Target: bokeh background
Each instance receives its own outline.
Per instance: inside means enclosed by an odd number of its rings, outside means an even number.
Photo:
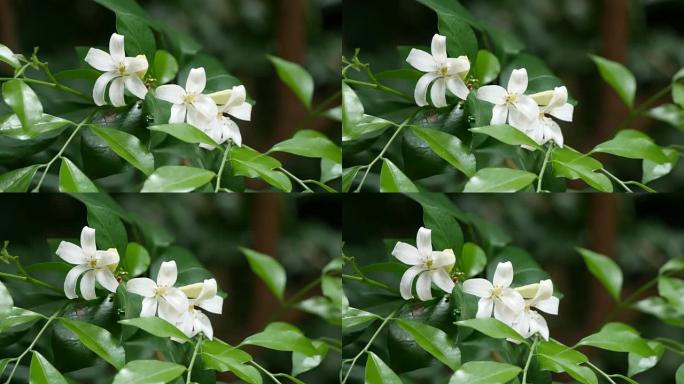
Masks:
[[[236,76],[245,84],[249,96],[256,100],[251,123],[240,122],[244,143],[260,151],[265,151],[277,142],[290,138],[306,119],[308,113],[291,91],[280,82],[272,65],[266,58],[267,54],[275,55],[303,65],[313,75],[316,85],[313,104],[314,108],[340,91],[339,77],[341,44],[342,0],[137,0],[151,16],[176,30],[190,34],[203,46],[202,53],[217,57],[229,72]],[[74,47],[106,46],[112,33],[116,31],[114,13],[91,0],[0,0],[0,41],[16,52],[30,56],[34,46],[39,46],[41,60],[48,61],[53,72],[80,67]],[[318,178],[320,167],[316,161],[281,156],[293,170],[305,178]],[[309,128],[322,131],[335,142],[341,142],[339,124],[328,119],[319,118],[309,124]],[[0,75],[8,74],[9,66],[0,65]]]
[[[647,281],[657,276],[658,268],[671,258],[684,256],[684,217],[673,213],[684,211],[684,202],[679,195],[666,194],[637,196],[612,195],[615,204],[613,214],[606,217],[596,217],[603,211],[597,206],[606,203],[596,199],[600,195],[566,194],[540,196],[532,194],[502,195],[477,195],[455,194],[450,197],[460,209],[501,227],[512,239],[512,245],[526,249],[550,276],[555,286],[563,295],[558,316],[546,316],[552,337],[570,346],[598,329],[614,306],[614,301],[596,279],[589,273],[575,247],[584,247],[609,256],[617,262],[624,274],[622,297],[627,297]],[[394,259],[383,239],[415,239],[416,230],[423,225],[423,213],[420,205],[406,196],[398,195],[351,195],[346,197],[343,209],[343,234],[345,255],[354,257],[360,266]],[[616,319],[636,327],[646,339],[661,336],[679,340],[684,339],[684,329],[667,325],[652,316],[631,310],[626,310]],[[681,357],[668,352],[656,367],[635,377],[641,383],[668,384],[673,382],[674,372],[682,362]],[[590,348],[582,348],[592,361],[608,373],[627,373],[627,355]],[[420,383],[444,383],[444,372],[433,367],[422,375],[433,378]],[[643,297],[657,295],[657,288],[652,288]],[[561,382],[568,382],[569,377],[561,377]],[[382,278],[377,274],[369,274],[373,278]]]
[[[143,195],[126,194],[113,196],[125,211],[135,213],[154,225],[163,227],[175,240],[175,244],[189,249],[215,276],[219,285],[227,294],[222,315],[211,315],[215,336],[235,346],[245,337],[260,331],[276,314],[279,304],[268,289],[252,271],[238,247],[247,247],[276,257],[287,271],[286,299],[320,276],[320,271],[333,257],[339,257],[341,238],[340,200],[322,195],[271,194],[214,196],[201,194],[167,195]],[[40,196],[18,195],[5,195],[0,201],[0,210],[3,214],[0,223],[0,240],[10,240],[10,253],[19,256],[24,264],[57,260],[57,256],[51,254],[47,239],[56,238],[78,238],[82,227],[87,225],[85,205],[70,196],[57,194],[41,194]],[[289,310],[278,314],[279,319],[296,324],[310,338],[326,337],[340,338],[339,326],[329,324],[316,316],[296,310]],[[319,368],[298,377],[306,383],[337,383],[340,354],[330,349],[329,355]],[[258,362],[273,372],[289,372],[291,368],[290,356],[286,353],[250,347],[249,351]],[[25,284],[4,280],[12,293],[32,288]],[[219,379],[228,382],[237,382],[231,374],[218,374]],[[62,281],[50,280],[50,274],[41,274],[41,278],[61,287]],[[320,295],[320,288],[310,291],[305,297]],[[13,267],[0,264],[0,270],[14,271]],[[0,356],[5,357],[3,351],[7,349],[0,347]]]
[[[676,72],[684,66],[684,2],[679,0],[527,0],[523,2],[512,0],[459,0],[478,20],[512,34],[526,46],[526,50],[542,59],[568,87],[570,93],[578,102],[573,123],[561,124],[566,143],[579,150],[586,152],[599,143],[613,137],[617,126],[627,115],[626,108],[611,89],[602,81],[595,66],[586,54],[597,54],[625,64],[635,75],[638,82],[637,105],[667,86]],[[397,46],[428,46],[432,37],[437,31],[437,17],[433,11],[414,0],[344,0],[343,43],[343,54],[350,59],[355,48],[361,48],[361,61],[371,63],[375,72],[409,66],[398,52]],[[684,143],[684,133],[667,124],[648,119],[638,119],[634,124],[635,128],[646,132],[661,145]],[[641,180],[641,163],[635,160],[617,161],[607,155],[602,161],[624,178]],[[684,167],[679,166],[672,174],[651,184],[659,191],[676,191],[684,182]],[[413,94],[414,84],[404,84],[403,91]],[[667,95],[655,104],[672,103],[671,95]]]

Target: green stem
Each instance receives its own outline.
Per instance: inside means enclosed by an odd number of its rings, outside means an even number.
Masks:
[[[619,127],[624,127],[629,124],[637,117],[643,113],[662,97],[669,93],[672,87],[672,84],[670,84],[655,94],[637,108],[630,111],[630,112],[625,120],[619,124]]]
[[[317,180],[312,179],[302,180],[306,184],[312,184],[317,186],[329,193],[335,193],[339,192],[329,186]]]
[[[273,374],[264,368],[253,360],[249,362],[263,372],[274,382],[278,384],[282,384]]]
[[[9,384],[11,381],[15,372],[21,361],[25,356],[27,354],[31,351],[40,337],[45,331],[54,319],[59,316],[62,311],[64,307],[62,307],[47,319],[47,321],[44,325],[40,330],[26,350],[16,359],[16,362],[5,384]]]
[[[309,283],[281,304],[281,306],[278,311],[275,312],[271,319],[273,321],[278,318],[287,310],[300,300],[310,291],[318,286],[322,279],[323,278],[319,276],[318,278]]]
[[[396,313],[401,307],[401,306],[395,310],[388,316],[384,320],[370,339],[363,349],[351,360],[349,368],[345,376],[341,382],[341,384],[345,384],[356,362],[363,354],[367,352],[370,347],[375,339],[389,321],[389,320],[393,318]]]
[[[547,148],[544,160],[542,164],[541,170],[538,177],[538,182],[536,192],[539,193],[541,192],[542,183],[544,174],[545,171],[551,154],[553,150],[553,143],[550,143],[549,147]]]
[[[306,192],[314,193],[312,189],[311,189],[300,179],[285,169],[281,167],[280,167],[276,169],[279,170],[283,172],[298,183],[299,185],[303,187]]]
[[[602,375],[612,384],[616,384],[615,382],[611,377],[589,361],[587,361],[586,364],[595,370]]]
[[[633,191],[622,181],[604,168],[601,168],[600,170],[614,180],[625,189],[625,191],[629,193],[633,193]]]
[[[624,300],[619,303],[607,317],[605,322],[609,322],[611,321],[626,308],[633,304],[640,296],[657,284],[660,277],[669,275],[666,273],[664,273],[650,280],[635,291],[629,296]]]
[[[230,152],[231,145],[232,144],[228,143],[224,152],[219,170],[217,176],[216,186],[214,192],[217,193],[220,191],[221,187],[221,182],[222,176],[227,159]]]
[[[337,91],[332,95],[322,102],[315,110],[311,111],[303,122],[299,127],[304,127],[310,123],[310,122],[318,117],[323,113],[328,110],[331,105],[340,97],[342,91]]]
[[[62,294],[63,290],[41,280],[34,278],[28,274],[24,275],[17,275],[8,273],[0,272],[0,277],[3,277],[23,281],[52,290],[53,291]]]
[[[344,260],[350,262],[354,270],[358,276],[343,274],[342,277],[351,280],[360,281],[377,287],[386,290],[395,294],[398,293],[396,290],[382,283],[368,277],[361,270],[356,263],[354,257],[343,256]]]
[[[358,80],[350,79],[344,79],[345,83],[352,85],[362,86],[372,88],[388,93],[398,96],[410,101],[414,101],[413,97],[393,88],[386,86],[378,82],[372,83]]]
[[[191,383],[191,379],[193,367],[200,348],[201,347],[202,339],[202,333],[200,333],[196,342],[196,343],[188,368],[187,373],[186,384],[190,384]]]
[[[20,78],[16,77],[12,78],[2,77],[1,76],[0,81],[6,81],[11,80],[18,79],[25,82],[57,89],[74,95],[79,97],[92,103],[92,97],[88,96],[77,90],[67,86],[57,83],[49,82],[35,79],[27,78]]]
[[[531,363],[532,357],[534,354],[536,346],[538,341],[538,337],[535,337],[532,346],[530,347],[530,351],[523,371],[522,382],[521,384],[526,384],[527,382],[527,374]]]

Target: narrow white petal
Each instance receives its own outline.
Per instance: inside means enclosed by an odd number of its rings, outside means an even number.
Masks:
[[[537,286],[537,289],[534,296],[530,301],[530,305],[533,305],[538,302],[550,298],[553,294],[554,291],[552,279],[546,279],[540,281]]]
[[[505,289],[500,297],[500,301],[513,312],[517,314],[522,311],[525,307],[525,302],[522,296],[516,291],[512,289]]]
[[[135,278],[128,281],[126,285],[127,291],[146,297],[150,297],[154,296],[157,285],[154,281],[148,278]]]
[[[435,34],[432,39],[431,44],[431,49],[432,55],[437,63],[446,63],[447,58],[447,54],[446,37],[438,34]]]
[[[79,276],[90,268],[86,265],[78,265],[70,269],[65,278],[64,284],[64,288],[65,296],[70,299],[74,299],[78,297],[76,293],[76,286]]]
[[[217,284],[215,279],[205,279],[202,284],[200,292],[195,299],[195,303],[201,303],[202,301],[210,299],[216,296],[217,292]]]
[[[422,266],[417,265],[408,269],[402,276],[400,283],[400,293],[403,299],[408,300],[413,298],[412,289],[413,281],[418,273],[425,270]]]
[[[536,131],[543,132],[543,128],[535,127],[535,125],[542,123],[538,115],[536,118],[530,119],[515,108],[509,109],[508,124],[520,130],[529,134],[530,131]],[[529,135],[534,138],[538,135]],[[538,144],[539,140],[535,139]]]
[[[130,75],[125,77],[125,85],[128,90],[139,99],[144,99],[148,91],[143,81],[136,75]]]
[[[517,94],[522,95],[527,90],[528,84],[528,77],[526,68],[519,69],[513,70],[509,79],[507,90],[509,94]]]
[[[223,302],[223,298],[219,296],[214,296],[212,299],[205,300],[198,304],[198,306],[210,312],[218,314],[222,313]]]
[[[199,94],[203,92],[206,86],[206,75],[204,67],[197,68],[191,69],[186,82],[185,91],[194,93]]]
[[[154,297],[145,297],[142,301],[142,307],[140,315],[140,317],[151,317],[155,315],[157,311],[157,307],[158,303],[156,298]]]
[[[515,108],[520,112],[526,117],[531,120],[537,118],[539,115],[540,111],[539,107],[535,101],[531,97],[524,95],[520,95],[514,104]]]
[[[194,319],[195,319],[193,311],[189,311],[182,314],[177,320],[176,327],[189,337],[194,337],[195,333],[193,332],[194,324]]]
[[[96,105],[101,106],[106,104],[105,98],[105,94],[106,88],[110,81],[115,78],[119,76],[116,72],[106,72],[99,77],[96,81],[93,88],[93,98]]]
[[[509,287],[512,282],[514,274],[513,269],[512,263],[510,261],[498,263],[497,267],[494,274],[492,282],[494,286],[505,287]]]
[[[494,308],[493,312],[495,318],[505,323],[510,326],[512,326],[519,315],[519,312],[515,312],[510,309],[499,300],[494,300]]]
[[[416,290],[418,298],[423,301],[432,300],[431,283],[432,282],[430,273],[424,272],[418,276],[416,284]]]
[[[530,334],[539,333],[544,339],[548,341],[549,337],[549,331],[547,323],[544,317],[533,311],[530,319]]]
[[[80,283],[80,291],[83,298],[87,300],[93,300],[97,298],[95,290],[96,274],[94,270],[88,270],[82,277]]]
[[[113,274],[109,269],[105,268],[100,268],[96,270],[96,277],[97,281],[100,285],[106,289],[111,292],[116,292],[117,288],[119,284]]]
[[[558,315],[559,300],[557,297],[551,296],[550,298],[534,303],[534,307],[546,313],[554,315]]]
[[[234,86],[230,91],[230,95],[228,100],[225,104],[225,107],[229,108],[234,107],[238,107],[246,102],[246,88],[242,85]],[[216,103],[219,104],[221,103]]]
[[[464,82],[460,77],[456,76],[452,76],[446,80],[446,84],[448,89],[461,100],[466,100],[470,92],[470,91]]]
[[[157,286],[171,287],[175,284],[177,277],[177,266],[175,261],[165,261],[167,262],[162,262],[158,272],[157,279]]]
[[[435,72],[438,70],[438,66],[433,57],[428,53],[424,51],[417,49],[412,49],[409,54],[406,60],[411,66],[420,71],[425,72]]]
[[[427,91],[430,83],[440,76],[435,73],[426,73],[417,82],[414,94],[415,101],[418,106],[428,106],[427,97]]]
[[[491,317],[493,308],[493,301],[491,298],[487,297],[482,297],[478,302],[478,309],[476,314],[476,318],[480,319],[481,318],[487,318]]]
[[[463,291],[469,294],[484,298],[490,297],[493,286],[488,280],[480,278],[476,278],[472,279],[469,279],[463,282]]]
[[[431,234],[431,230],[423,227],[420,227],[417,233],[416,242],[418,252],[420,257],[425,258],[431,256],[432,250]]]
[[[447,106],[446,97],[446,80],[443,78],[438,78],[433,84],[431,90],[431,99],[434,106],[438,108],[443,108]]]
[[[244,121],[251,121],[252,105],[245,102],[244,103],[224,109],[224,112],[234,117]]]
[[[96,244],[95,229],[88,227],[83,227],[80,238],[81,248],[85,257],[88,258],[94,257],[97,249]]]
[[[125,59],[126,69],[126,73],[130,75],[137,75],[137,73],[145,73],[148,69],[149,65],[147,59],[145,55],[139,55],[136,57],[129,57]]]
[[[448,74],[451,75],[456,75],[460,78],[464,78],[470,70],[470,63],[469,59],[465,56],[461,56],[457,58],[447,58]]]
[[[235,122],[228,118],[222,117],[220,121],[222,131],[221,136],[223,141],[230,139],[236,146],[241,147],[242,141],[241,133],[239,127]]]
[[[77,265],[82,264],[86,262],[86,258],[84,257],[82,249],[78,246],[69,242],[61,241],[56,252],[56,253],[60,258],[69,263]]]
[[[98,70],[104,72],[113,71],[117,69],[117,68],[111,56],[107,53],[99,49],[91,48],[86,55],[85,60],[89,65]]]
[[[125,59],[124,42],[124,36],[115,33],[111,35],[109,47],[111,56],[113,60],[117,63],[123,63]]]
[[[508,92],[503,87],[496,85],[487,85],[479,88],[477,94],[477,98],[497,105],[502,105],[506,103],[506,99],[508,96]]]
[[[528,310],[523,310],[519,315],[514,322],[512,328],[518,332],[522,336],[526,338],[530,336],[530,331]]]
[[[213,100],[209,96],[205,95],[197,95],[192,105],[202,114],[208,118],[212,118],[217,115],[218,109],[216,105]]]
[[[175,324],[182,315],[184,311],[180,311],[176,309],[165,300],[162,299],[158,301],[158,305],[157,312],[159,317],[173,324]]]
[[[194,328],[200,330],[209,340],[213,339],[213,329],[209,318],[204,314],[198,311],[195,316],[195,324]]]
[[[95,257],[97,261],[97,267],[102,267],[111,265],[118,264],[120,260],[119,255],[116,249],[113,248],[106,251],[96,251]]]
[[[187,309],[189,303],[187,297],[180,289],[174,288],[169,288],[166,293],[163,297],[166,302],[174,308],[177,312],[182,312]]]
[[[193,104],[187,106],[187,115],[186,120],[188,124],[192,125],[201,130],[204,130],[207,126],[211,125],[216,118],[216,115],[211,116],[207,116],[197,110]]]
[[[409,265],[417,265],[423,263],[419,256],[418,249],[411,245],[403,242],[397,242],[392,252],[393,256],[403,263]]]
[[[453,281],[445,270],[441,269],[437,269],[430,272],[432,275],[432,281],[441,289],[446,292],[450,294],[455,286]]]
[[[568,94],[567,89],[564,85],[560,87],[557,87],[553,90],[551,98],[548,103],[546,107],[549,109],[553,109],[562,106],[566,104],[568,99]]]
[[[126,105],[125,103],[124,94],[125,89],[124,88],[125,82],[123,77],[120,77],[113,80],[110,86],[109,93],[110,99],[113,106],[118,107],[122,107]]]
[[[494,105],[492,112],[492,118],[490,124],[493,125],[498,125],[505,124],[508,118],[508,107],[505,105],[496,104],[498,105]]]
[[[572,122],[573,119],[574,107],[572,104],[566,103],[566,104],[550,109],[546,109],[546,113],[559,119],[568,122]]]
[[[181,123],[185,122],[186,118],[187,108],[185,104],[173,104],[171,108],[171,112],[169,122],[171,124],[177,123]]]
[[[442,268],[451,265],[455,264],[455,256],[452,250],[447,250],[443,251],[434,251],[431,253],[433,261],[433,268]]]
[[[173,84],[163,85],[159,87],[155,90],[155,94],[157,98],[174,104],[182,104],[186,95],[185,90],[181,87],[177,85]]]

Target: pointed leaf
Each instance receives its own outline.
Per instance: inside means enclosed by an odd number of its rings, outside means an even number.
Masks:
[[[295,63],[287,61],[283,59],[269,55],[268,58],[275,67],[279,77],[295,94],[304,105],[310,109],[314,90],[314,82],[312,76],[301,66]]]
[[[472,361],[464,364],[454,373],[449,381],[449,384],[505,384],[517,376],[523,369],[509,364],[485,361]]]
[[[462,172],[470,178],[475,172],[476,168],[476,161],[475,157],[457,137],[435,129],[423,128],[415,126],[411,126],[412,132],[425,141],[436,154],[457,169]]]
[[[471,177],[465,186],[464,192],[469,193],[509,193],[516,192],[529,186],[537,177],[537,175],[525,171],[507,168],[484,168]]]
[[[648,160],[660,164],[665,164],[671,162],[670,158],[664,153],[662,148],[655,144],[651,138],[644,133],[634,130],[622,130],[612,139],[596,146],[591,152],[598,152],[607,153],[627,158]]]
[[[276,144],[268,152],[284,152],[306,157],[327,159],[341,164],[342,158],[342,151],[340,147],[323,134],[319,132],[311,130],[299,130],[292,138]]]
[[[620,301],[620,293],[623,281],[623,277],[622,272],[618,265],[612,260],[605,256],[583,248],[577,248],[577,250],[582,256],[589,270],[601,283],[608,291],[614,299],[618,302]]]
[[[615,90],[619,97],[625,104],[631,108],[634,106],[634,102],[637,86],[635,77],[624,65],[595,55],[590,55],[590,57],[598,67],[601,77]]]
[[[413,183],[397,166],[388,159],[383,159],[383,163],[380,175],[380,192],[387,193],[397,192],[404,193],[419,192],[418,188]]]
[[[499,141],[509,145],[523,145],[535,148],[541,151],[541,147],[531,138],[526,134],[518,129],[506,124],[501,125],[494,125],[472,128],[469,130],[475,133],[485,134],[494,138]]]
[[[60,320],[65,327],[75,335],[76,335],[83,344],[85,346],[117,369],[122,369],[125,362],[125,352],[123,347],[117,344],[116,340],[109,331],[95,325],[86,322],[61,318]]]
[[[29,370],[30,380],[29,378],[30,384],[68,384],[67,380],[62,375],[47,359],[34,349]]]
[[[135,167],[147,175],[150,175],[154,169],[154,157],[144,146],[137,137],[122,131],[115,129],[96,126],[91,126],[92,131],[98,136],[118,155]]]
[[[120,324],[136,327],[141,329],[157,337],[166,338],[174,337],[183,340],[189,340],[189,338],[180,330],[177,327],[165,320],[157,317],[142,317],[138,318],[127,319],[119,321]]]
[[[261,332],[247,337],[241,344],[255,345],[275,350],[298,352],[308,356],[314,356],[319,354],[317,349],[308,338],[305,337],[300,330],[291,324],[280,322],[272,322]]]
[[[618,352],[631,352],[645,357],[655,355],[655,351],[648,345],[647,341],[640,337],[637,331],[625,324],[619,323],[608,323],[597,333],[585,337],[577,343],[578,346],[582,345],[591,346],[607,350]]]
[[[474,329],[490,337],[498,339],[504,339],[508,338],[526,343],[525,338],[506,324],[494,318],[483,318],[481,319],[469,319],[456,322],[457,325]]]
[[[240,248],[241,252],[246,256],[251,269],[256,274],[262,279],[269,289],[278,299],[282,301],[286,283],[286,273],[284,269],[276,259],[270,256],[245,248]]]
[[[157,169],[151,174],[145,182],[141,191],[144,193],[184,193],[191,192],[209,183],[216,175],[215,173],[204,169],[184,166],[165,166]]]
[[[31,182],[37,171],[42,166],[38,165],[32,165],[27,167],[11,171],[7,173],[0,175],[0,192],[9,192],[20,193],[27,192],[30,186]]]
[[[199,129],[187,123],[176,123],[174,124],[168,124],[156,125],[148,127],[151,131],[160,132],[168,134],[182,141],[193,144],[204,144],[219,148],[219,144],[205,133]]]
[[[397,325],[409,334],[416,342],[419,346],[443,363],[454,370],[459,369],[461,358],[461,352],[453,340],[451,340],[445,332],[437,328],[419,322],[396,319]]]
[[[154,360],[136,360],[128,363],[118,372],[114,378],[113,384],[160,384],[167,383],[179,377],[186,371],[186,367],[170,362]]]
[[[59,174],[59,188],[60,192],[69,193],[87,193],[98,192],[97,188],[93,182],[72,162],[67,158],[63,156]]]
[[[372,352],[368,352],[368,356],[365,369],[365,384],[402,384],[401,380],[394,371],[375,354]]]

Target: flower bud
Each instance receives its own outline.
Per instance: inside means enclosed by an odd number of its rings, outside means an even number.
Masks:
[[[523,298],[528,299],[534,298],[537,293],[539,289],[539,283],[533,283],[535,284],[531,284],[515,288],[515,290],[523,296]]]
[[[452,270],[455,264],[453,263],[448,265],[447,265],[444,267],[443,268],[447,271],[445,272],[450,273]],[[454,260],[455,260],[455,255],[452,249],[446,249],[442,251],[445,253],[447,253],[452,255]]]
[[[193,299],[198,297],[203,287],[203,282],[198,282],[200,283],[196,283],[180,287],[179,288],[188,298]]]

